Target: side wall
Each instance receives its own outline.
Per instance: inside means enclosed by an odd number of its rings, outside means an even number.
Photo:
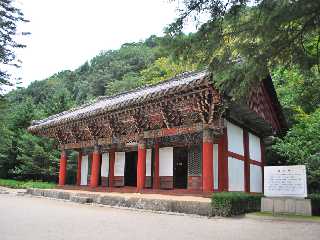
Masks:
[[[231,191],[262,192],[263,166],[263,148],[261,139],[257,136],[249,132],[245,129],[233,123],[226,121],[226,136],[227,140],[225,141],[227,144],[225,154],[225,161],[227,161],[227,189],[225,190]]]

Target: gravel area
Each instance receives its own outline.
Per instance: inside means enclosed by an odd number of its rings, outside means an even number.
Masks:
[[[146,239],[195,239],[199,240],[206,239],[212,239],[265,240],[300,239],[307,240],[320,238],[320,224],[309,222],[293,222],[251,219],[247,218],[208,218],[189,215],[173,214],[163,214],[145,211],[114,208],[104,206],[88,204],[82,204],[66,201],[8,193],[10,194],[0,194],[0,240],[17,240],[22,239],[27,240],[44,239],[49,240],[70,239],[85,240],[92,239],[96,240],[103,239],[137,239],[141,240]]]

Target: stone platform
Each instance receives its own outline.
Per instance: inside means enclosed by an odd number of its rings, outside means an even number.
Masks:
[[[277,214],[277,213],[286,214],[292,214],[306,216],[311,216],[312,214],[311,200],[309,199],[294,198],[284,197],[265,197],[261,199],[261,212],[271,212]]]
[[[210,198],[193,196],[180,196],[156,194],[125,193],[109,192],[91,192],[75,190],[51,189],[27,189],[27,194],[52,198],[67,200],[84,204],[87,203],[93,203],[117,207],[123,207],[166,212],[174,212],[206,216],[212,216],[212,212],[210,204]]]

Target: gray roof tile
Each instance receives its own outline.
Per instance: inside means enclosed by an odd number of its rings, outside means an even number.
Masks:
[[[38,121],[33,121],[32,125],[28,130],[32,130],[52,125],[66,121],[79,119],[100,112],[104,112],[114,110],[121,107],[131,104],[149,99],[156,96],[163,95],[167,92],[175,91],[179,89],[180,87],[189,85],[194,84],[197,80],[202,79],[208,75],[207,71],[202,71],[200,72],[186,73],[179,75],[176,77],[160,83],[155,85],[145,87],[126,92],[109,97],[101,97],[97,98],[94,102],[85,104],[73,109],[66,111],[60,113]]]

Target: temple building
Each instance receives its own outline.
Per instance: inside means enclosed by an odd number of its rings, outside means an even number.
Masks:
[[[206,71],[200,72],[186,73],[158,84],[137,89],[109,97],[100,97],[95,101],[32,123],[28,130],[35,135],[56,139],[59,143],[61,150],[59,185],[65,185],[67,172],[67,151],[78,151],[77,185],[90,187],[121,188],[129,186],[140,192],[149,189],[163,189],[170,191],[177,189],[193,192],[234,191],[263,192],[264,138],[281,133],[287,127],[270,76],[252,89],[244,101],[233,101],[230,96],[223,96],[213,87],[211,74]]]

